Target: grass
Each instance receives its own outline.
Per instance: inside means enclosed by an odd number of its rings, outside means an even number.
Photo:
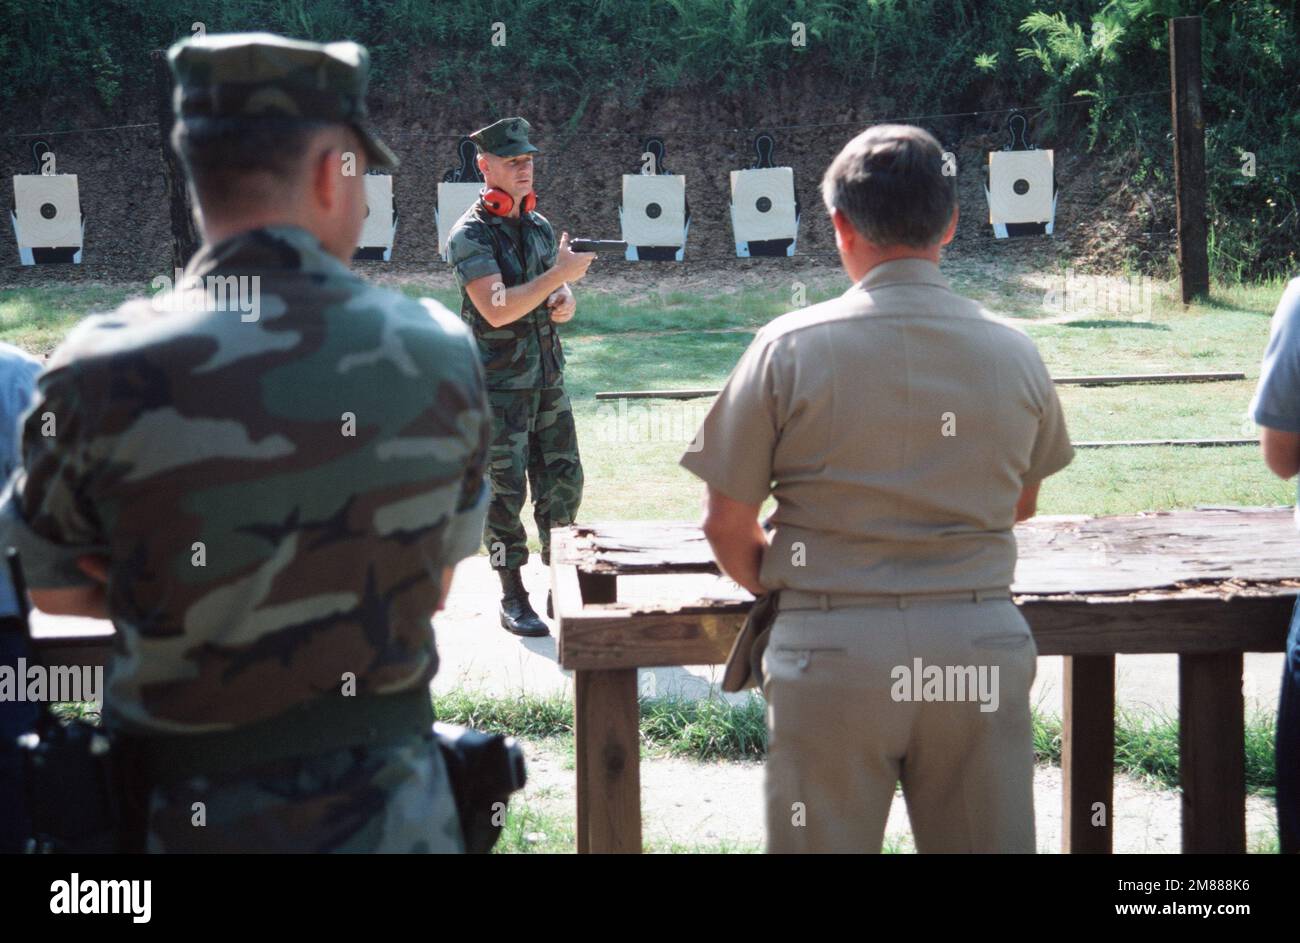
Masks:
[[[437,720],[489,732],[507,733],[525,739],[542,739],[573,733],[573,703],[560,695],[549,696],[521,695],[508,698],[486,697],[472,691],[458,689],[450,692],[433,695],[433,709]]]
[[[765,755],[767,735],[764,703],[760,697],[752,695],[741,705],[733,705],[721,699],[692,700],[673,698],[644,699],[640,701],[642,738],[647,744],[678,756],[688,756],[701,760],[724,759],[760,759]]]
[[[54,284],[37,288],[16,288],[0,289],[0,339],[38,355],[52,351],[72,327],[86,315],[110,311],[129,298],[152,294],[147,286]]]
[[[658,753],[702,760],[760,760],[765,756],[767,736],[762,698],[752,694],[747,701],[734,705],[719,698],[692,700],[669,698],[639,699],[642,752],[651,757]],[[571,752],[573,703],[559,695],[543,697],[523,694],[504,699],[463,690],[434,696],[435,714],[442,720],[528,739],[559,738]],[[1178,719],[1165,713],[1117,709],[1115,723],[1115,771],[1171,790],[1179,787]],[[1272,712],[1256,711],[1245,719],[1246,786],[1249,793],[1271,797],[1275,783],[1274,744],[1276,736],[1276,716]],[[1061,718],[1034,709],[1031,713],[1036,760],[1041,763],[1061,764]]]
[[[700,484],[676,464],[709,406],[709,401],[628,400],[596,402],[593,394],[601,390],[720,386],[759,325],[786,308],[786,291],[750,290],[687,304],[673,295],[626,305],[611,314],[607,299],[590,292],[583,296],[573,330],[566,330],[569,390],[575,409],[588,481],[583,510],[586,519],[694,519],[698,514]],[[1072,438],[1082,441],[1152,438],[1253,437],[1257,432],[1247,413],[1281,282],[1217,288],[1211,298],[1185,308],[1172,297],[1173,284],[1154,285],[1151,309],[1122,318],[1109,311],[1060,323],[1044,323],[1043,288],[1020,275],[992,281],[984,270],[957,265],[950,274],[956,291],[967,293],[1019,324],[1034,338],[1053,374],[1241,370],[1248,379],[1227,383],[1096,388],[1060,387]],[[1133,447],[1079,451],[1072,465],[1044,485],[1039,512],[1113,514],[1211,504],[1283,504],[1294,499],[1294,486],[1270,475],[1254,448]],[[736,329],[734,333],[635,335],[666,320],[674,325]],[[834,293],[829,287],[811,287],[809,302]]]
[[[492,853],[499,854],[540,853],[567,853],[575,851],[576,845],[574,817],[551,814],[516,800],[509,803],[504,828]]]
[[[766,731],[763,700],[753,695],[738,707],[720,699],[653,698],[640,700],[642,743],[648,751],[705,760],[759,759],[766,753]],[[504,698],[488,696],[464,688],[433,695],[434,714],[439,720],[532,740],[573,736],[573,702],[559,694],[542,696],[523,693]]]
[[[1120,708],[1115,714],[1115,771],[1166,788],[1179,788],[1179,729],[1177,717],[1164,712],[1139,712]],[[1248,793],[1270,797],[1274,794],[1276,772],[1275,763],[1276,713],[1257,709],[1245,720],[1245,779]],[[1060,765],[1062,727],[1060,718],[1033,711],[1033,722],[1035,753],[1038,761]]]

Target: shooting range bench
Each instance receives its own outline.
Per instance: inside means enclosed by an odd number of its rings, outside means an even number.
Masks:
[[[1064,656],[1062,736],[1063,852],[1112,852],[1115,678],[1115,654],[1178,654],[1182,851],[1242,853],[1246,850],[1243,671],[1243,652],[1282,652],[1300,578],[1300,542],[1291,508],[1215,508],[1109,517],[1036,518],[1015,527],[1020,555],[1012,594],[1033,630],[1040,655]],[[662,600],[652,604],[618,602],[619,577],[718,572],[697,524],[627,522],[576,526],[553,531],[552,572],[560,665],[574,671],[578,852],[640,852],[641,836],[637,668],[723,664],[748,609],[748,597]],[[1096,802],[1105,803],[1105,824],[1093,825]]]

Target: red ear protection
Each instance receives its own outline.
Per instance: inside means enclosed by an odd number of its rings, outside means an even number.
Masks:
[[[514,199],[509,193],[501,189],[484,187],[480,191],[480,197],[485,207],[491,214],[501,216],[509,215],[514,205]],[[530,191],[523,199],[522,212],[530,212],[535,208],[537,201],[536,192]]]

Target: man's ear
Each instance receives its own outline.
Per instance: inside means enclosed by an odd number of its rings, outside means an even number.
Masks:
[[[326,212],[333,210],[341,197],[342,185],[343,149],[335,142],[331,142],[331,146],[317,157],[312,173],[313,194],[318,205]]]
[[[954,237],[957,226],[959,215],[959,209],[955,204],[951,219],[941,241],[941,245],[946,245],[950,243]]]
[[[186,187],[190,202],[192,220],[196,228],[196,232],[205,239],[207,238],[205,222],[198,194],[192,180],[187,180]]]
[[[840,209],[836,208],[831,211],[831,219],[836,235],[836,242],[838,247],[847,251],[851,250],[857,237],[856,231],[844,213]]]

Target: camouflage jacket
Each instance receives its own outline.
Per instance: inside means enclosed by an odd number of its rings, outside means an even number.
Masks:
[[[481,372],[468,331],[450,310],[365,284],[305,230],[286,226],[254,230],[198,252],[187,276],[247,276],[254,312],[202,309],[202,290],[186,285],[79,323],[51,359],[23,428],[23,459],[0,504],[0,540],[20,548],[33,589],[86,584],[74,560],[87,552],[109,557],[108,608],[117,631],[104,702],[105,721],[133,734],[232,729],[341,692],[352,678],[355,694],[390,693],[428,684],[438,665],[430,619],[439,601],[441,571],[477,550],[489,495],[484,476],[491,424]]]
[[[510,229],[516,222],[489,213],[477,200],[456,223],[448,237],[448,255],[461,295],[461,318],[474,329],[489,390],[536,389],[562,386],[564,359],[560,338],[544,302],[523,317],[503,327],[493,328],[479,313],[468,296],[465,285],[484,276],[499,274],[505,289],[529,282],[554,266],[559,245],[549,221],[537,212],[522,212],[518,224],[522,232],[526,259],[520,260],[518,244]]]

